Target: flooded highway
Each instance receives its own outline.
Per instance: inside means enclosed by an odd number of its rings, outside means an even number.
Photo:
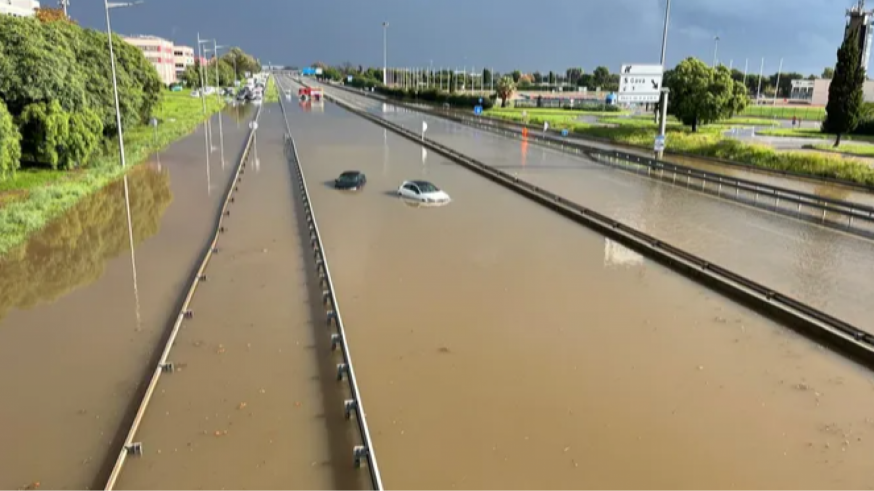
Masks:
[[[131,210],[136,251],[137,283],[133,279],[124,196],[120,181],[85,199],[33,237],[23,249],[0,260],[0,380],[3,402],[0,407],[0,441],[15,442],[0,446],[0,489],[17,489],[37,483],[47,489],[82,489],[104,485],[94,480],[109,456],[111,440],[116,436],[135,389],[141,383],[149,359],[167,325],[180,292],[190,276],[193,263],[205,245],[231,171],[247,134],[251,108],[226,109],[223,124],[226,163],[222,165],[219,147],[213,151],[207,168],[203,127],[172,145],[154,159],[129,173]],[[213,124],[214,146],[220,146],[219,129]]]
[[[755,181],[761,183],[813,194],[823,197],[848,201],[874,207],[874,192],[828,183],[824,181],[778,174],[757,169],[712,162],[705,159],[688,156],[671,154],[665,157],[665,161],[726,176]],[[648,152],[643,149],[616,145],[594,139],[580,137],[568,139],[572,142],[577,142],[590,147],[599,148],[607,150],[618,150],[652,159],[652,152]],[[494,120],[482,119],[481,123],[494,125],[508,131],[519,133],[520,127]],[[466,111],[452,110],[451,114],[457,117],[468,118],[472,117],[472,112]],[[421,108],[429,112],[434,112],[433,106],[418,104]],[[350,91],[342,91],[337,94],[350,94]],[[558,139],[558,134],[551,134]]]
[[[170,355],[180,370],[162,379],[138,434],[145,448],[143,456],[129,461],[119,482],[119,489],[353,489],[366,487],[365,474],[352,469],[351,451],[353,443],[344,415],[342,395],[335,381],[328,334],[325,330],[317,286],[295,214],[301,206],[284,151],[285,122],[277,104],[264,105],[257,134],[257,161],[248,165],[226,222],[228,230],[220,239],[220,253],[209,262],[208,281],[197,291],[192,306],[196,317],[185,324]]]
[[[291,120],[340,300],[386,488],[419,489],[721,488],[857,488],[873,486],[869,458],[874,445],[874,384],[869,373],[780,326],[586,229],[408,141],[329,103],[322,110]],[[402,180],[427,179],[452,195],[452,204],[435,208],[412,208],[394,195]],[[329,184],[340,172],[355,169],[367,173],[368,185],[359,193],[337,192]],[[449,139],[448,132],[429,120],[429,137]],[[652,207],[650,194],[642,193],[636,206]],[[577,172],[593,175],[604,170],[594,167]],[[492,148],[483,134],[479,136],[479,146]]]
[[[521,178],[744,275],[874,333],[874,319],[869,315],[874,296],[874,285],[868,272],[874,267],[874,241],[689,190],[683,187],[610,168],[587,159],[504,137],[419,113],[387,111],[382,116],[415,131],[420,131],[423,118],[428,122],[427,137],[483,162],[514,174]],[[345,93],[345,97],[356,97],[358,103],[376,111],[383,107],[381,103]]]

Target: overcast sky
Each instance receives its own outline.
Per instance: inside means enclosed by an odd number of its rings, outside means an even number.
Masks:
[[[113,29],[122,34],[152,34],[193,46],[198,30],[203,37],[217,37],[220,44],[236,45],[272,64],[304,65],[319,61],[334,64],[345,62],[375,66],[382,66],[382,20],[388,21],[388,57],[390,66],[490,66],[499,70],[548,71],[580,66],[588,72],[602,64],[617,72],[622,63],[659,62],[665,0],[192,0],[146,0],[143,6],[112,10]],[[749,72],[757,72],[764,56],[766,72],[776,73],[781,56],[784,60],[784,70],[818,74],[835,63],[837,47],[842,37],[846,9],[858,0],[673,0],[668,46],[668,64],[672,66],[686,56],[696,56],[709,63],[713,60],[714,36],[719,35],[718,60],[744,70],[745,59],[749,59]],[[102,0],[71,0],[70,14],[83,26],[106,29]],[[55,0],[42,0],[43,5],[51,7]]]

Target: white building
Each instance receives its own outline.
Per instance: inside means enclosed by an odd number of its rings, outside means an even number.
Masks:
[[[177,81],[188,66],[194,65],[195,61],[194,49],[192,47],[179,45],[174,45],[174,56],[175,70]]]
[[[828,97],[831,79],[816,79],[814,80],[793,80],[790,98],[790,101],[797,102],[805,102],[814,106],[825,106],[828,101]],[[865,102],[874,102],[874,81],[870,80],[866,80],[863,85],[863,98]]]
[[[175,65],[176,61],[174,55],[174,44],[170,41],[154,36],[134,36],[123,38],[126,42],[138,48],[142,51],[146,58],[156,69],[160,78],[165,85],[169,85],[177,81]]]
[[[35,0],[0,0],[0,15],[10,15],[20,17],[30,17],[35,15],[35,11],[40,7],[40,3]]]

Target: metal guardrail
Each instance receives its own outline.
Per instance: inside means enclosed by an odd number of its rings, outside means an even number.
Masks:
[[[285,120],[286,128],[285,143],[289,158],[293,161],[299,183],[306,218],[310,244],[312,248],[321,287],[323,304],[328,308],[326,313],[328,326],[334,325],[336,332],[331,335],[332,350],[340,349],[343,361],[337,365],[337,380],[342,381],[345,377],[351,397],[344,402],[345,417],[349,420],[355,414],[362,445],[355,446],[353,450],[353,460],[356,467],[360,467],[362,460],[366,460],[373,488],[378,491],[384,490],[366,417],[366,413],[353,366],[351,352],[349,348],[339,304],[313,207],[295,142],[292,136],[283,101],[279,102]]]
[[[477,127],[509,137],[535,142],[573,154],[585,154],[597,162],[625,170],[632,168],[637,175],[640,169],[646,169],[647,176],[677,184],[678,179],[692,190],[739,202],[791,217],[819,224],[869,238],[874,237],[874,207],[848,201],[829,198],[746,179],[733,177],[625,152],[594,147],[535,130],[524,137],[520,131],[508,130],[505,126],[490,118],[460,116],[451,112],[441,111],[436,108],[428,113],[468,126]],[[390,100],[378,95],[374,99],[385,100],[390,104],[415,112],[421,112],[421,108],[408,103]],[[360,95],[359,91],[338,86],[336,87]],[[723,186],[733,188],[735,193],[723,192]],[[700,186],[693,187],[693,178]],[[759,201],[767,198],[773,202]]]
[[[550,135],[528,133],[526,137],[515,131],[509,131],[497,126],[482,123],[472,118],[450,118],[464,125],[485,129],[508,137],[535,142],[572,154],[585,154],[597,162],[626,170],[633,168],[632,172],[639,174],[639,169],[645,169],[647,176],[676,184],[684,182],[689,189],[754,206],[784,215],[814,222],[866,237],[874,237],[874,207],[779,187],[741,178],[737,178],[619,151],[614,151],[585,146]],[[724,187],[732,188],[735,192],[723,192]],[[763,199],[773,200],[773,202],[760,201]]]
[[[229,205],[234,202],[234,194],[238,189],[238,184],[242,179],[241,175],[249,158],[254,136],[257,129],[253,128],[250,132],[235,171],[233,179],[229,181],[228,189],[219,214],[217,218],[214,232],[208,248],[203,255],[196,273],[189,286],[183,298],[180,311],[164,346],[162,353],[150,379],[147,387],[106,484],[105,489],[112,490],[116,485],[128,456],[133,455],[141,455],[143,450],[142,443],[135,441],[141,423],[159,381],[163,373],[171,373],[175,370],[173,363],[169,361],[169,355],[184,321],[193,317],[193,312],[190,308],[190,304],[199,285],[207,280],[205,272],[212,256],[218,252],[218,243],[220,235],[226,231],[223,223],[226,216],[230,214]],[[261,113],[260,106],[253,120],[257,123]]]
[[[749,164],[677,152],[668,151],[667,153],[685,157],[700,159],[716,163],[741,167],[749,171],[803,179],[809,181],[817,181],[827,184],[845,186],[868,192],[874,191],[871,186],[843,180],[758,167]],[[639,158],[645,158],[638,154],[603,149],[582,143],[580,138],[568,139],[560,137],[552,132],[544,136],[553,141],[560,141],[565,145],[593,151],[605,152],[609,153],[614,152]],[[472,120],[482,124],[488,124],[499,128],[503,127],[526,128],[540,135],[542,129],[516,121],[493,118],[484,115]],[[423,107],[416,107],[408,102],[389,98],[381,94],[366,92],[340,85],[334,85],[334,87],[353,93],[382,101],[413,110],[422,111]],[[427,110],[430,114],[466,124],[463,120],[471,120],[465,116],[460,116],[457,109],[444,109],[434,106],[429,106]],[[630,148],[643,153],[644,149],[622,143],[590,137],[585,138],[609,146]],[[819,199],[829,200],[833,203],[843,203],[860,210],[874,211],[874,207],[846,201],[815,196]],[[796,191],[738,178],[738,180],[763,186],[767,186],[791,193]],[[707,171],[699,171],[729,179],[734,179],[723,175]],[[680,164],[669,164],[681,168],[697,170]],[[529,139],[534,136],[529,133]]]
[[[412,131],[355,107],[326,93],[327,98],[348,110],[433,150],[481,175],[622,243],[709,287],[731,296],[784,323],[788,327],[824,342],[870,368],[874,368],[874,335],[789,296],[667,243],[599,213],[467,156]]]

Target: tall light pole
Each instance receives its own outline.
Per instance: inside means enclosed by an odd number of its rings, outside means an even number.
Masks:
[[[716,67],[717,63],[718,45],[720,38],[718,35],[714,37],[714,55],[712,67]]]
[[[59,0],[59,4],[60,6],[63,10],[65,17],[68,17],[68,12],[69,0]]]
[[[205,119],[204,132],[206,152],[207,189],[208,195],[211,194],[211,183],[209,158],[210,148],[210,139],[209,135],[210,131],[209,117],[207,115],[207,110],[205,100],[205,96],[206,80],[204,74],[204,70],[203,63],[204,59],[203,54],[203,44],[210,42],[210,40],[201,39],[198,32],[197,35],[198,62],[201,82],[201,88],[200,92],[203,110],[203,114]]]
[[[137,5],[143,3],[142,1],[130,2],[110,2],[104,0],[111,67],[117,127],[119,142],[119,150],[121,167],[124,169],[126,166],[123,133],[119,101],[116,70],[109,9],[113,8],[126,7]],[[126,209],[128,227],[129,243],[131,252],[132,270],[134,290],[136,305],[137,330],[141,329],[141,323],[137,279],[136,262],[134,248],[134,243],[131,212],[130,209],[130,194],[127,174],[125,173],[123,180]]]
[[[665,70],[667,41],[669,25],[671,0],[667,0],[665,13],[662,44],[660,61],[661,62],[663,74]],[[664,140],[666,132],[666,121],[668,92],[663,90],[661,94],[660,103],[661,115],[659,123],[659,137]],[[663,151],[659,151],[657,155],[660,159],[663,155]]]
[[[121,165],[124,169],[126,165],[123,137],[123,132],[120,109],[117,81],[116,68],[112,38],[110,15],[109,10],[113,8],[128,7],[143,3],[142,1],[130,2],[110,2],[104,0],[107,28],[111,67],[116,118],[119,141],[119,149]]]
[[[759,78],[757,92],[756,101],[758,105],[761,95],[762,83],[764,64],[765,60],[763,56],[761,63]]]
[[[387,29],[389,26],[389,22],[382,22],[383,30],[383,42],[383,84],[387,86]]]
[[[783,61],[783,57],[780,60],[777,77],[776,82],[775,93],[773,101],[773,104],[776,105],[777,99],[779,94],[780,84],[780,80],[782,72]]]
[[[220,91],[221,86],[220,83],[219,62],[218,51],[221,48],[225,48],[226,46],[217,45],[216,40],[213,38],[213,54],[215,58],[216,67],[216,93],[217,99],[220,103],[223,97]],[[220,148],[222,169],[224,169],[225,161],[223,141],[223,128],[222,115],[220,112],[218,116],[220,131]]]

